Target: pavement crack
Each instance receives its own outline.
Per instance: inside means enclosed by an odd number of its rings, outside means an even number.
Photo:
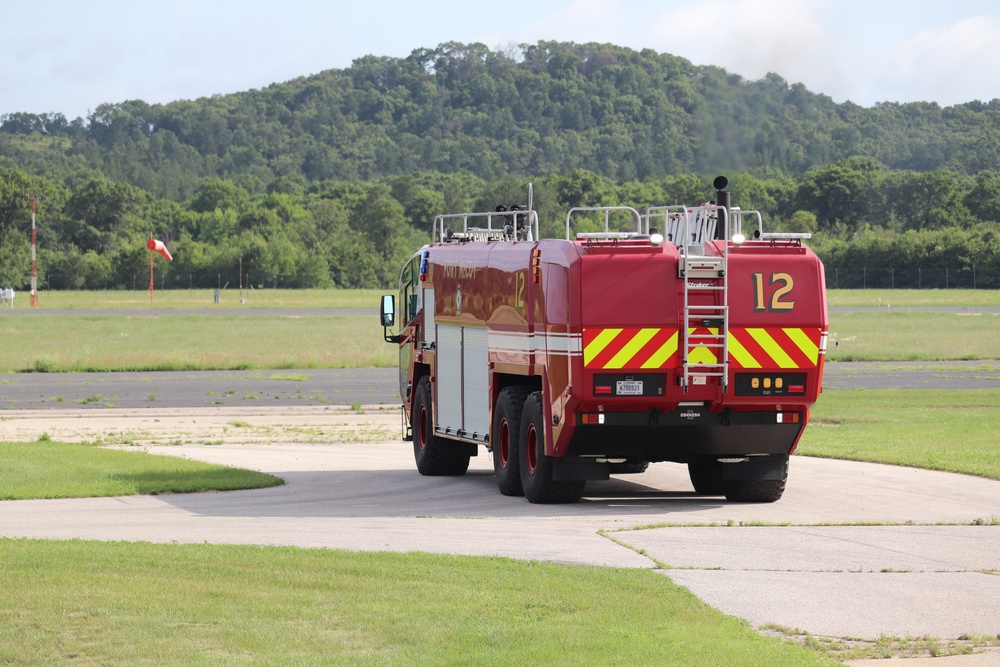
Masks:
[[[645,558],[652,562],[656,569],[666,570],[673,569],[670,565],[655,558],[644,549],[639,548],[611,535],[614,532],[620,532],[617,530],[611,530],[599,529],[597,534],[624,548],[628,549]]]

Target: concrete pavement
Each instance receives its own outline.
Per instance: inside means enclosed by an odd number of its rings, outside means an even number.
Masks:
[[[996,636],[1000,628],[1000,525],[988,525],[1000,520],[1000,482],[932,471],[852,462],[793,457],[786,496],[776,504],[746,505],[693,495],[684,466],[654,463],[647,472],[590,484],[581,504],[548,507],[502,496],[496,491],[489,459],[484,450],[464,477],[426,479],[415,472],[409,445],[394,441],[399,414],[380,412],[364,415],[305,407],[264,414],[195,415],[182,428],[216,433],[221,423],[227,445],[148,446],[149,451],[263,470],[286,478],[286,486],[256,491],[148,497],[0,502],[0,536],[268,544],[367,550],[418,551],[499,556],[578,564],[625,567],[668,567],[658,570],[715,607],[759,625],[773,624],[818,635],[875,639],[882,635],[955,639],[961,635]],[[111,420],[136,441],[173,437],[171,418],[136,410]],[[296,433],[340,433],[340,444],[296,443]],[[255,440],[256,424],[276,423],[267,444],[237,444]],[[28,437],[24,420],[0,421],[0,438],[7,439],[11,428]],[[33,428],[53,430],[60,418],[49,414]]]

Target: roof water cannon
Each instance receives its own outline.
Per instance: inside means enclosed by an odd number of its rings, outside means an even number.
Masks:
[[[717,205],[725,209],[725,218],[716,225],[715,236],[716,239],[724,240],[728,237],[731,201],[731,193],[724,190],[728,185],[728,179],[720,175],[713,180],[713,185],[716,189],[716,201]]]

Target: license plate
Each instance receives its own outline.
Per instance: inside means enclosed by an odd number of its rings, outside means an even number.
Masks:
[[[618,381],[616,384],[616,395],[643,395],[643,381]]]

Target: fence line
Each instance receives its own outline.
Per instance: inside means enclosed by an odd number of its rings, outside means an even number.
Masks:
[[[887,289],[1000,289],[1000,278],[995,271],[983,271],[975,267],[862,267],[825,265],[826,285],[828,289],[865,289],[870,288]]]

